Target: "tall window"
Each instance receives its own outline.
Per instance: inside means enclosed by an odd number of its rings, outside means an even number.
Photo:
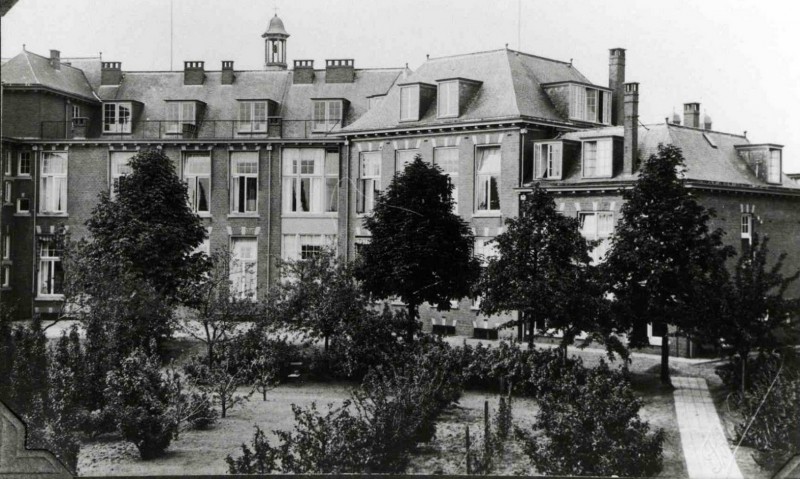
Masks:
[[[210,210],[210,185],[211,163],[210,153],[186,153],[184,157],[184,165],[183,172],[188,191],[189,203],[193,211],[197,213],[208,213]]]
[[[239,103],[239,113],[238,132],[267,132],[267,101],[244,101]]]
[[[231,213],[252,214],[257,212],[258,180],[258,152],[232,152],[231,157]]]
[[[583,142],[583,177],[612,177],[612,144],[611,140],[601,140],[599,141],[587,141]]]
[[[2,284],[1,286],[6,288],[10,287],[10,283],[11,269],[9,265],[4,265],[2,269]]]
[[[612,212],[606,211],[598,211],[596,212],[583,212],[579,213],[580,226],[583,237],[590,241],[598,240],[602,241],[590,253],[593,263],[597,263],[603,260],[610,247],[610,237],[613,233],[614,229],[614,217]]]
[[[401,92],[400,119],[402,121],[417,121],[419,118],[419,85],[414,85],[410,86],[401,87],[400,94]]]
[[[570,118],[597,123],[610,124],[610,114],[611,92],[601,90],[580,85],[571,85]]]
[[[477,149],[476,164],[476,186],[475,190],[476,194],[475,203],[477,211],[496,211],[500,209],[499,190],[499,185],[501,169],[501,160],[500,147],[485,147]]]
[[[310,259],[321,253],[325,249],[335,248],[336,242],[336,235],[293,234],[283,234],[282,256],[284,260],[291,260]]]
[[[358,201],[357,208],[357,213],[370,213],[374,207],[381,189],[381,151],[374,151],[372,152],[362,152],[360,157]]]
[[[132,110],[131,103],[105,103],[103,107],[104,114],[103,131],[106,133],[131,133],[131,112]]]
[[[458,213],[458,164],[459,152],[458,148],[434,148],[434,164],[438,165],[447,176],[452,186],[453,211],[454,215]]]
[[[284,148],[283,153],[283,209],[285,213],[317,213],[336,212],[338,208],[339,153],[334,150],[328,151],[318,148]]]
[[[742,243],[748,246],[752,245],[753,233],[753,215],[749,213],[746,213],[741,215],[741,237]]]
[[[769,162],[767,170],[767,179],[768,183],[772,183],[777,184],[781,183],[781,150],[773,149],[769,151]]]
[[[46,152],[42,154],[42,160],[40,194],[40,211],[43,213],[66,213],[67,205],[67,154],[62,152]]]
[[[2,259],[10,259],[11,243],[11,236],[10,232],[3,235],[2,254]]]
[[[342,100],[314,100],[313,125],[313,131],[331,131],[333,128],[342,126]]]
[[[32,169],[32,156],[31,152],[27,151],[23,151],[19,153],[18,160],[18,176],[30,176]]]
[[[5,181],[4,183],[3,198],[3,202],[7,204],[12,203],[12,182],[10,181]]]
[[[447,81],[445,82],[440,82],[438,86],[438,91],[437,98],[438,102],[437,109],[437,117],[457,117],[459,113],[459,85],[458,81]]]
[[[11,151],[7,151],[5,158],[3,167],[5,176],[12,176],[12,153]]]
[[[62,249],[61,241],[54,237],[41,237],[39,240],[39,260],[38,283],[38,296],[57,296],[63,294],[63,268],[61,262],[61,257]]]
[[[561,179],[562,175],[562,145],[559,143],[534,144],[534,168],[535,178],[540,179]]]
[[[167,122],[166,131],[169,133],[181,133],[183,130],[183,125],[196,125],[196,113],[195,102],[167,102],[167,111],[166,118]]]
[[[419,154],[419,150],[415,149],[409,149],[405,150],[397,150],[395,154],[395,170],[397,174],[404,171],[407,165],[413,163],[414,160],[417,154]]]
[[[115,198],[119,193],[124,184],[125,178],[133,172],[129,164],[130,159],[136,154],[133,152],[112,152],[110,156],[111,164],[111,187],[110,189],[112,198]]]
[[[230,278],[232,291],[231,292],[232,296],[239,299],[256,299],[257,295],[257,239],[248,237],[235,237],[231,239],[231,255]]]
[[[72,105],[72,117],[75,118],[81,117],[81,113],[80,106],[78,105]]]

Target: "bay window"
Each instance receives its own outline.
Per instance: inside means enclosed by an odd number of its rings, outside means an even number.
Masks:
[[[375,206],[375,202],[379,195],[381,188],[381,166],[382,156],[380,151],[362,152],[360,157],[358,199],[357,204],[357,213],[370,213]]]
[[[40,192],[40,213],[66,213],[67,205],[67,154],[63,152],[44,152],[42,158]]]
[[[476,185],[475,189],[476,195],[475,199],[476,211],[500,211],[499,186],[501,167],[501,162],[500,147],[482,147],[477,149],[476,162]]]
[[[583,141],[583,177],[611,177],[613,164],[612,159],[612,142],[609,138],[608,140],[588,141]]]
[[[453,207],[452,212],[457,215],[458,211],[458,164],[459,152],[458,148],[452,148],[447,147],[443,148],[434,148],[434,164],[438,165],[447,176],[450,183],[453,187],[452,192]]]
[[[326,151],[320,148],[284,148],[283,153],[283,212],[288,213],[334,213],[338,210],[339,154],[337,150]]]
[[[105,103],[103,106],[103,133],[131,133],[131,119],[132,105],[127,101],[122,103]]]
[[[61,241],[54,237],[39,237],[39,244],[38,297],[57,297],[63,294],[63,269],[61,261],[62,247]]]
[[[258,181],[258,152],[232,152],[230,157],[231,169],[231,213],[236,214],[257,214]],[[202,166],[194,165],[199,168],[202,169]]]
[[[210,185],[211,163],[210,153],[204,152],[202,153],[186,153],[184,159],[183,178],[187,185],[189,204],[193,211],[197,213],[209,213],[210,209]]]
[[[257,238],[253,237],[233,237],[231,240],[231,257],[230,274],[231,296],[237,299],[250,299],[255,300],[257,296],[257,268],[258,264],[257,255]]]

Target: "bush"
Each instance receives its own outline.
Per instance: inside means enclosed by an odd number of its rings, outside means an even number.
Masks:
[[[151,459],[163,454],[177,431],[177,422],[169,409],[172,392],[161,374],[157,357],[145,355],[139,348],[122,361],[120,367],[108,373],[106,395],[108,406],[116,420],[117,428],[124,439],[134,443],[140,453],[142,459]]]
[[[229,474],[266,474],[278,469],[276,461],[279,451],[271,447],[266,439],[262,430],[257,426],[255,426],[256,431],[252,443],[253,449],[252,451],[244,442],[241,446],[242,450],[242,455],[235,459],[229,454],[225,460],[229,467]]]
[[[408,328],[407,312],[403,310],[393,311],[385,304],[384,309],[379,313],[365,309],[359,317],[355,318],[344,325],[344,330],[330,347],[331,363],[335,365],[332,372],[335,376],[361,380],[370,368],[391,363],[393,358],[400,354],[403,346],[399,340]]]
[[[238,354],[238,351],[229,345],[222,347],[213,366],[209,368],[207,360],[195,358],[185,365],[184,369],[193,380],[199,390],[212,398],[213,404],[219,406],[221,418],[225,418],[229,410],[241,404],[249,399],[253,392],[253,389],[247,394],[237,394],[237,389],[247,384],[251,371],[251,366],[246,364]]]
[[[627,378],[619,371],[611,371],[604,361],[598,367],[582,371],[577,365],[572,371],[563,371],[558,381],[551,384],[551,389],[543,392],[540,397],[540,408],[534,428],[539,434],[529,434],[517,428],[516,432],[537,471],[546,475],[649,476],[657,474],[662,468],[662,444],[665,436],[661,429],[651,434],[648,423],[642,421],[637,415],[642,403],[634,395]]]

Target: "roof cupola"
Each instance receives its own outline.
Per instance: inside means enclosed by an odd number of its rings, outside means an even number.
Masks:
[[[286,41],[290,35],[286,32],[283,22],[276,14],[270,21],[267,31],[262,36],[265,40],[265,69],[271,69],[284,70],[287,68],[286,57]]]

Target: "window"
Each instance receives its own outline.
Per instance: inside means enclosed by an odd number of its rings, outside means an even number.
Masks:
[[[381,189],[381,151],[375,151],[373,152],[362,152],[360,158],[359,184],[357,210],[358,213],[370,213],[374,207]]]
[[[742,242],[748,246],[752,244],[753,232],[753,215],[749,213],[746,213],[741,215],[741,238]]]
[[[4,185],[3,196],[3,202],[7,204],[8,204],[12,203],[12,182],[10,181],[5,181]]]
[[[10,286],[10,283],[11,269],[9,265],[5,265],[4,267],[3,265],[2,278],[2,287],[6,288]]]
[[[19,153],[18,160],[18,176],[31,176],[32,163],[31,152],[24,151]]]
[[[562,145],[558,143],[543,144],[534,144],[534,170],[535,178],[540,179],[561,179],[562,175]]]
[[[40,211],[43,213],[66,213],[67,204],[67,154],[62,152],[53,153],[49,152],[44,152],[42,158],[40,196]]]
[[[131,103],[106,103],[103,107],[104,114],[103,131],[105,133],[131,133],[131,112],[132,110]]]
[[[313,131],[329,131],[336,127],[342,127],[342,100],[314,100],[313,127]]]
[[[419,118],[419,85],[414,85],[402,87],[400,91],[401,95],[400,120],[403,121],[417,121]]]
[[[267,114],[268,110],[266,101],[248,101],[239,103],[239,114],[238,131],[246,133],[249,132],[267,132]]]
[[[12,174],[12,154],[9,150],[6,155],[6,158],[4,162],[4,175],[7,176],[11,176]]]
[[[589,141],[583,142],[583,177],[612,177],[612,143],[610,139],[609,140]]]
[[[81,117],[81,113],[80,106],[76,105],[72,105],[72,118],[76,118]]]
[[[437,97],[438,101],[437,116],[440,117],[457,117],[459,113],[459,85],[458,81],[448,81],[444,82],[440,82],[438,86],[438,93]]]
[[[22,197],[17,199],[16,206],[16,213],[21,214],[30,214],[30,202],[29,198]]]
[[[579,213],[581,233],[584,238],[591,241],[600,240],[600,243],[591,251],[590,256],[595,264],[603,260],[610,247],[610,243],[609,238],[613,233],[615,225],[613,213],[606,211]]]
[[[63,294],[63,270],[61,262],[62,243],[55,237],[40,237],[39,242],[39,260],[38,283],[38,296],[57,296]]]
[[[456,148],[434,148],[434,164],[438,165],[447,176],[453,188],[452,190],[453,208],[452,212],[457,215],[458,211],[458,166],[459,150]]]
[[[2,254],[2,258],[5,259],[10,259],[11,243],[11,237],[10,233],[6,233],[3,237],[3,243],[2,247],[3,249]]]
[[[331,249],[336,247],[336,235],[317,235],[295,234],[287,234],[283,236],[282,255],[284,260],[300,260],[309,259],[319,254],[325,249]]]
[[[501,161],[500,151],[500,147],[486,147],[477,149],[476,168],[476,197],[475,202],[477,211],[498,211],[500,208],[499,191],[499,185]]]
[[[132,169],[129,165],[129,160],[136,154],[133,152],[111,152],[110,157],[111,166],[110,169],[111,173],[110,178],[111,183],[110,188],[110,194],[112,199],[116,197],[123,186],[126,177],[132,173]]]
[[[167,102],[167,113],[166,117],[167,121],[166,129],[167,133],[183,133],[183,125],[190,125],[194,126],[196,122],[196,113],[195,102]]]
[[[333,213],[338,211],[339,154],[337,150],[327,151],[323,149],[307,148],[284,148],[283,153],[283,209],[285,213]]]
[[[767,170],[767,179],[768,183],[779,184],[781,183],[781,150],[771,149],[769,152],[769,162]]]
[[[483,266],[487,265],[489,260],[499,256],[496,243],[492,237],[479,237],[475,239],[474,248],[473,252],[474,256],[480,259]]]
[[[210,184],[211,162],[210,153],[186,153],[184,157],[184,180],[187,186],[190,208],[197,213],[208,213],[210,210]]]
[[[403,172],[408,164],[413,163],[414,160],[417,154],[419,154],[419,150],[415,149],[409,149],[407,150],[397,150],[395,156],[395,169],[396,173]]]
[[[235,237],[231,239],[231,262],[230,271],[231,293],[232,297],[239,299],[251,299],[255,300],[257,292],[257,239],[248,237]]]
[[[608,124],[610,123],[611,109],[611,92],[601,90],[580,85],[572,84],[571,89],[570,118],[590,122]]]
[[[231,155],[231,212],[235,214],[253,214],[257,213],[258,180],[258,152],[233,152]]]

